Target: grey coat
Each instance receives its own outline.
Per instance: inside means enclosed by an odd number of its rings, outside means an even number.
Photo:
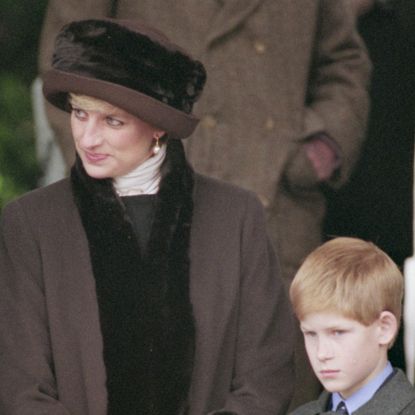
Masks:
[[[86,236],[73,198],[69,180],[64,180],[48,187],[36,190],[9,204],[2,213],[0,247],[0,413],[10,415],[106,415],[106,375],[102,354],[103,348],[96,294]],[[266,236],[264,215],[259,201],[251,193],[197,175],[194,190],[194,214],[191,234],[190,257],[190,291],[196,325],[196,352],[189,399],[189,415],[215,414],[223,408],[237,414],[264,415],[284,414],[291,396],[293,381],[292,358],[292,317],[278,272],[278,264]]]
[[[386,382],[377,392],[372,399],[352,414],[353,415],[411,415],[415,414],[415,391],[403,372],[398,369],[391,379]],[[333,412],[326,410],[331,394],[325,391],[321,395],[319,399],[304,405],[295,410],[291,415],[316,415],[333,414]]]

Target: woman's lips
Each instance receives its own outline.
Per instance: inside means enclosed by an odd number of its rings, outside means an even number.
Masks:
[[[93,163],[98,163],[104,160],[109,156],[105,154],[98,153],[84,152],[85,156],[88,162]]]

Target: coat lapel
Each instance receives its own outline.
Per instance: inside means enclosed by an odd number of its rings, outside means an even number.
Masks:
[[[247,19],[264,0],[247,0],[243,1],[239,0],[224,0],[224,4],[221,11],[218,14],[207,36],[207,47],[211,46],[215,42],[230,32]]]

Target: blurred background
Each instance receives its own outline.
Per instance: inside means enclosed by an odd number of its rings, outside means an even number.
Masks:
[[[40,170],[36,162],[30,91],[31,84],[36,76],[37,72],[37,45],[44,13],[47,4],[47,0],[1,0],[0,27],[0,187],[0,210],[7,201],[28,190],[36,187],[40,174]]]

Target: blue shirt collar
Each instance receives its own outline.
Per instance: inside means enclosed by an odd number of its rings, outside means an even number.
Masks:
[[[347,399],[343,399],[339,393],[335,392],[332,395],[332,409],[333,411],[342,400],[345,403],[347,410],[350,415],[362,406],[368,402],[382,385],[385,381],[393,372],[393,367],[389,361],[386,366],[376,377],[366,384]]]

